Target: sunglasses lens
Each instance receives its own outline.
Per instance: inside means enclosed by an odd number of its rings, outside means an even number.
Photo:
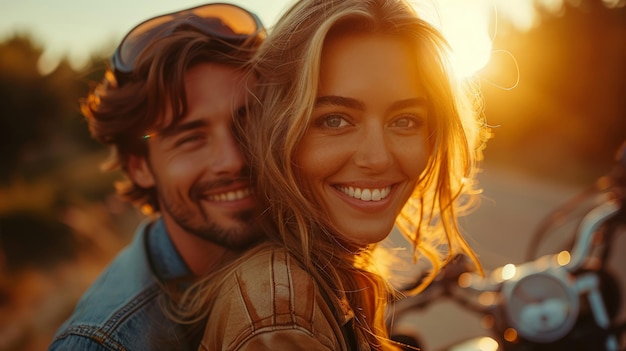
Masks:
[[[216,36],[222,39],[230,40],[241,39],[255,34],[261,29],[258,21],[253,15],[239,7],[227,4],[211,4],[207,5],[167,15],[160,16],[143,22],[128,33],[118,48],[114,58],[114,63],[116,71],[127,72],[132,71],[134,60],[152,39],[169,34],[176,26],[183,24],[188,24],[210,36]]]
[[[125,72],[132,71],[132,65],[134,60],[147,45],[155,36],[155,34],[167,28],[171,22],[173,16],[167,15],[152,19],[137,26],[126,36],[118,48],[116,65],[116,69]]]
[[[222,26],[216,26],[216,34],[220,34],[226,37],[233,36],[248,36],[257,32],[259,28],[258,23],[254,17],[249,13],[240,8],[224,4],[217,4],[209,6],[201,7],[190,10],[190,13],[201,18],[218,20],[216,22],[221,22]]]

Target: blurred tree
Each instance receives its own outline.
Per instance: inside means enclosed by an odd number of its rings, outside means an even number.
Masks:
[[[73,151],[78,149],[67,145],[78,143],[92,151],[98,145],[89,138],[78,110],[78,98],[86,93],[87,85],[77,79],[79,74],[71,68],[67,61],[63,60],[51,74],[44,76],[39,73],[37,65],[43,50],[33,43],[31,39],[24,35],[17,35],[0,44],[0,141],[0,184],[9,184],[14,177],[34,177],[48,171],[59,163],[59,159],[75,156]]]
[[[49,75],[42,75],[38,70],[38,63],[43,50],[26,35],[16,35],[0,44],[0,192],[16,195],[11,199],[0,199],[0,210],[8,206],[6,202],[10,201],[21,206],[31,197],[34,204],[46,198],[44,206],[68,201],[64,198],[85,190],[95,193],[101,198],[111,192],[110,179],[105,178],[108,185],[104,190],[102,177],[86,176],[85,172],[80,173],[88,182],[77,180],[74,164],[84,157],[90,157],[95,152],[102,152],[104,148],[91,139],[79,109],[79,99],[87,93],[89,81],[97,79],[103,72],[103,59],[95,57],[87,72],[76,72],[64,59]],[[26,193],[28,188],[44,189],[47,195]],[[96,162],[88,168],[94,173],[100,173]]]
[[[112,251],[109,247],[127,239],[133,232],[125,227],[134,227],[140,216],[130,205],[114,199],[114,180],[119,177],[119,173],[103,173],[99,165],[107,158],[108,150],[90,137],[86,124],[80,112],[79,101],[86,96],[92,82],[100,80],[103,76],[105,58],[94,55],[85,71],[75,71],[65,59],[49,74],[43,76],[38,70],[38,63],[43,51],[28,35],[16,35],[0,44],[0,215],[20,211],[33,211],[47,217],[60,219],[73,227],[81,227],[80,234],[89,242],[108,254]],[[88,236],[99,232],[101,238]]]
[[[78,243],[70,227],[54,218],[48,218],[33,212],[17,212],[13,213],[0,215],[0,257],[5,257],[0,267],[1,272],[4,268],[13,275],[21,270],[29,268],[43,270],[52,270],[59,262],[75,259],[78,254]]]
[[[0,182],[8,182],[19,166],[22,157],[43,139],[42,121],[56,118],[61,110],[58,101],[54,98],[55,92],[49,91],[45,79],[37,72],[37,62],[42,52],[41,48],[35,46],[27,37],[17,36],[0,45],[0,141]]]
[[[83,72],[76,72],[65,59],[50,74],[42,75],[37,68],[43,50],[27,36],[17,35],[0,44],[0,350],[42,350],[47,346],[59,325],[71,312],[78,298],[105,265],[130,239],[140,215],[128,204],[113,196],[113,181],[119,174],[101,172],[99,165],[107,156],[107,149],[91,139],[79,109],[79,99],[86,96],[90,82],[102,78],[105,59],[94,57],[90,66]]]
[[[581,0],[576,2],[564,1],[562,10],[556,14],[542,11],[540,24],[527,32],[518,32],[502,23],[501,31],[507,35],[497,35],[494,47],[511,52],[518,64],[520,82],[516,88],[507,91],[491,84],[483,84],[486,100],[486,113],[490,124],[500,126],[494,129],[495,138],[486,151],[486,161],[502,162],[564,181],[589,181],[606,172],[619,146],[626,138],[626,28],[626,7],[607,8],[601,0]],[[484,74],[497,74],[492,71]]]

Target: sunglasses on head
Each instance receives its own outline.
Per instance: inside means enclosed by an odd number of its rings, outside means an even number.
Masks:
[[[110,67],[117,78],[121,74],[130,74],[134,69],[134,62],[145,47],[153,40],[166,37],[174,32],[181,26],[189,26],[209,36],[229,42],[243,42],[248,39],[264,34],[264,28],[259,18],[254,14],[236,5],[224,3],[213,3],[158,16],[147,20],[134,27],[122,40],[110,60]]]

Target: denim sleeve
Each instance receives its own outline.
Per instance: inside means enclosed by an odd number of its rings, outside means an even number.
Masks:
[[[118,351],[127,350],[124,346],[109,339],[98,337],[90,333],[77,333],[67,332],[57,336],[49,347],[47,351],[74,351],[78,350],[85,351]]]

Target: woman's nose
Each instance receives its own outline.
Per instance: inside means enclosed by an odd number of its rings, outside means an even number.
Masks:
[[[359,139],[354,156],[354,162],[358,167],[370,170],[376,172],[384,171],[392,165],[393,159],[389,146],[388,139],[387,141],[388,136],[385,135],[383,126],[369,126],[364,129],[362,135]]]

